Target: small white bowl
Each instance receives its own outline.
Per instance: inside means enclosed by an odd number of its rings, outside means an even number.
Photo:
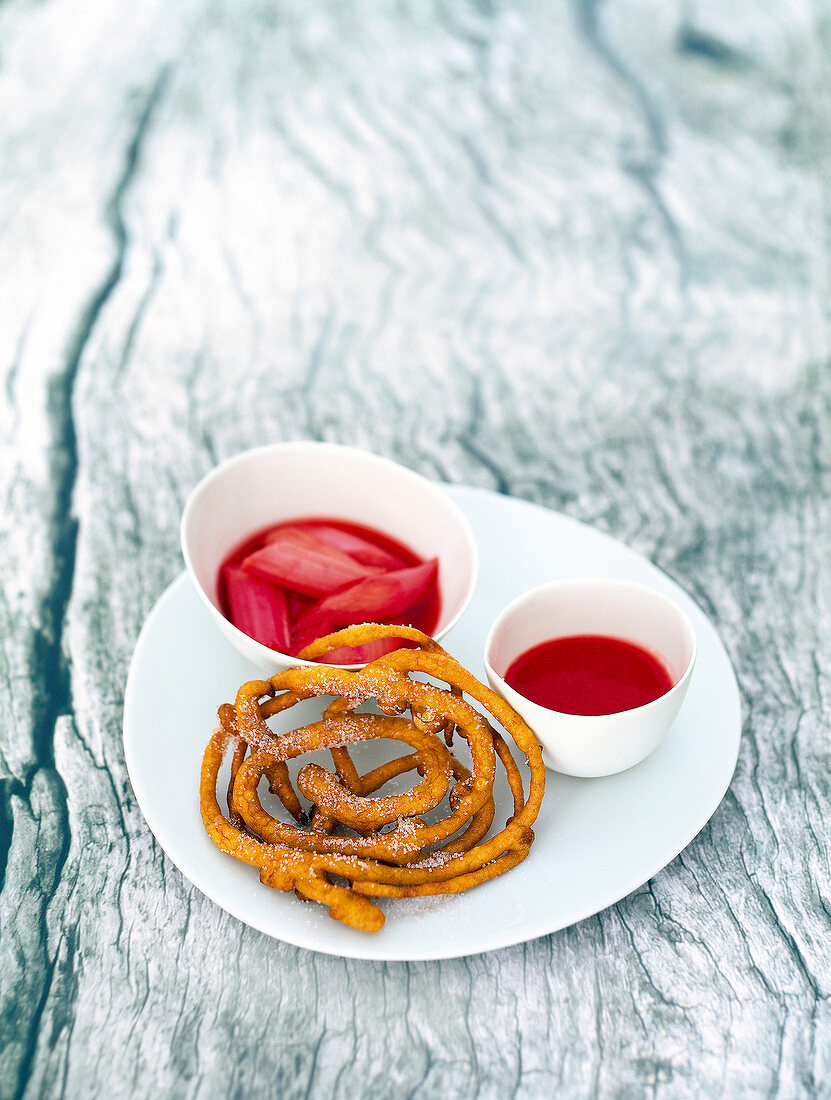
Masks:
[[[686,613],[673,601],[655,589],[633,582],[604,578],[581,578],[551,582],[529,591],[512,602],[496,619],[485,644],[485,668],[490,685],[521,715],[536,734],[542,746],[544,763],[552,770],[574,776],[594,778],[626,770],[646,758],[664,738],[684,701],[695,661],[697,645],[694,629]],[[675,684],[666,694],[640,707],[605,715],[575,715],[551,710],[525,698],[506,683],[503,677],[514,660],[527,650],[553,638],[588,634],[614,637],[637,644],[661,659]]]
[[[388,534],[424,558],[439,558],[440,617],[434,636],[441,637],[458,621],[472,597],[478,573],[478,552],[471,526],[459,508],[439,487],[419,475],[387,459],[354,448],[332,444],[303,441],[268,445],[241,453],[217,467],[200,481],[187,500],[181,523],[181,545],[186,567],[201,597],[223,634],[244,657],[271,674],[306,662],[271,649],[249,637],[227,620],[220,609],[217,586],[221,563],[242,541],[266,527],[295,518],[322,516],[362,524]]]

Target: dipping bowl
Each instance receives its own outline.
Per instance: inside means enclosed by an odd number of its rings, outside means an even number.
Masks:
[[[697,646],[694,630],[688,616],[673,600],[653,588],[633,582],[606,578],[580,578],[549,582],[522,595],[505,608],[491,628],[485,647],[485,667],[490,686],[507,700],[535,732],[541,744],[546,766],[558,772],[578,777],[599,777],[623,771],[645,759],[664,738],[683,704],[694,666]],[[637,708],[601,715],[576,715],[553,710],[531,701],[506,684],[504,676],[515,659],[528,650],[550,639],[578,635],[603,635],[628,641],[649,651],[665,665],[674,686],[663,695]]]

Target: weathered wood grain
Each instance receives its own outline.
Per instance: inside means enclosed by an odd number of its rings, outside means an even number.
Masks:
[[[831,1095],[829,626],[831,526],[828,215],[829,21],[822,5],[520,1],[478,0],[410,5],[188,0],[178,4],[10,0],[0,8],[0,303],[2,550],[0,743],[0,1094],[11,1096],[564,1096]],[[214,462],[254,443],[307,436],[364,445],[436,478],[486,485],[555,507],[624,539],[681,581],[717,623],[738,670],[747,718],[738,769],[726,800],[697,840],[653,881],[609,911],[554,936],[488,955],[441,963],[373,965],[310,955],[241,927],[185,882],[156,846],[129,789],[121,745],[121,697],[132,647],[145,615],[180,567],[176,525],[186,492]]]

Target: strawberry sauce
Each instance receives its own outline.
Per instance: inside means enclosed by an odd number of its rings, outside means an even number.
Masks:
[[[522,696],[544,707],[563,713],[582,715],[599,715],[616,713],[644,705],[663,695],[673,687],[673,681],[663,664],[652,654],[638,645],[621,639],[599,635],[576,635],[548,640],[524,652],[508,668],[504,681]]]

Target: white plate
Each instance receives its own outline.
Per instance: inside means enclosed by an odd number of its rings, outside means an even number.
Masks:
[[[619,577],[650,584],[676,599],[691,616],[699,641],[698,660],[684,707],[664,742],[645,762],[619,775],[598,779],[575,779],[548,772],[544,802],[535,827],[536,840],[527,859],[505,875],[457,896],[383,902],[388,922],[377,935],[359,933],[328,917],[325,908],[261,886],[256,870],[216,850],[202,828],[198,802],[198,781],[202,751],[216,723],[216,706],[233,699],[238,685],[259,673],[239,656],[215,628],[186,574],[179,577],[160,598],[141,632],[130,668],[124,707],[124,745],[127,765],[137,800],[154,835],[181,872],[214,902],[250,926],[295,945],[335,955],[382,960],[419,960],[458,957],[515,944],[561,929],[609,907],[655,875],[698,834],[722,799],[736,766],[741,726],[739,692],[730,661],[712,625],[693,601],[659,569],[618,542],[566,517],[518,500],[467,487],[447,487],[472,524],[480,545],[481,569],[477,590],[466,614],[442,644],[483,680],[483,645],[491,623],[505,605],[524,590],[553,578],[586,575]],[[496,826],[507,817],[509,804],[504,791],[498,797]]]

